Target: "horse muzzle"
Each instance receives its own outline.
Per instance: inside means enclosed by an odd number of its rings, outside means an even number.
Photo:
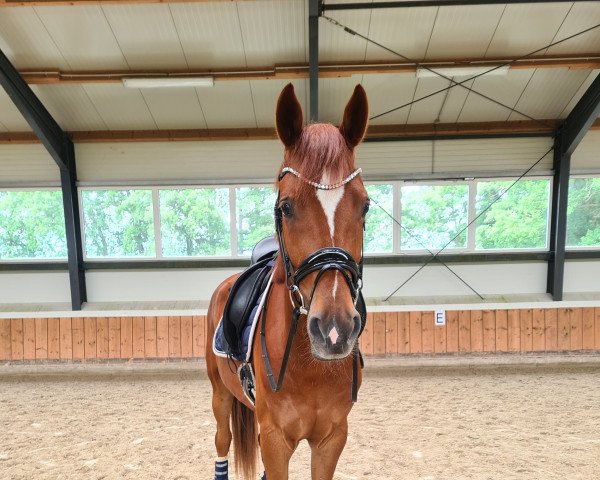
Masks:
[[[359,335],[361,325],[361,321],[359,313],[355,311],[349,315],[343,316],[335,316],[328,318],[321,318],[318,314],[310,315],[308,319],[308,333],[311,344],[311,351],[314,358],[323,361],[335,360],[344,358],[350,354]]]

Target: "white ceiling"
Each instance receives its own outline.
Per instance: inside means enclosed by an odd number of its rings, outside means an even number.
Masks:
[[[308,61],[307,0],[264,0],[238,2],[12,7],[0,8],[0,47],[17,68],[70,71],[93,70],[182,70],[270,66],[287,63],[303,63]],[[600,23],[600,2],[385,9],[327,12],[329,16],[412,59],[484,57],[516,57]],[[63,128],[70,130],[150,130],[192,128],[233,128],[272,127],[276,97],[286,81],[272,80],[217,82],[212,89],[131,90],[116,84],[37,85],[32,88]],[[562,69],[512,70],[505,76],[479,78],[472,83],[473,88],[537,119],[565,117],[599,71]],[[357,75],[349,78],[320,79],[320,119],[336,123],[355,84],[362,83],[368,92],[373,116],[447,86],[449,81],[438,78],[417,79],[413,73]],[[517,120],[523,117],[457,86],[446,95],[442,93],[374,120],[373,124],[388,124]],[[323,20],[319,20],[320,60],[324,62],[399,60],[395,56]],[[600,28],[539,54],[567,54],[600,53]],[[4,92],[0,92],[0,131],[23,131],[29,128]],[[309,83],[303,79],[293,82],[306,112]]]

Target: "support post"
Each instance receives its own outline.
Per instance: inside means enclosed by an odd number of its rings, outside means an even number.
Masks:
[[[309,119],[313,122],[318,122],[318,63],[319,59],[318,52],[319,29],[318,22],[320,14],[321,0],[309,0],[309,84],[309,92],[310,98],[309,105]]]
[[[67,243],[69,276],[72,310],[81,310],[82,303],[87,301],[87,292],[83,259],[83,246],[80,219],[80,214],[76,181],[76,168],[74,148],[73,144],[70,139],[66,147],[68,156],[67,160],[69,169],[60,171],[64,214],[65,218],[65,230]]]
[[[563,297],[567,216],[568,194],[570,171],[570,154],[564,153],[564,130],[560,129],[555,136],[554,145],[554,175],[552,189],[552,205],[550,229],[550,256],[548,262],[547,285],[547,292],[551,294],[554,301],[560,301]]]
[[[556,302],[563,298],[567,220],[568,193],[569,185],[571,155],[581,140],[600,114],[600,73],[595,79],[567,117],[556,129],[554,144],[554,178],[552,194],[552,207],[550,231],[550,254],[548,263],[547,284],[547,292],[551,294]]]
[[[82,241],[76,180],[76,170],[74,146],[70,137],[64,132],[1,50],[0,51],[0,84],[5,90],[13,102],[56,163],[60,170],[61,183],[65,221],[72,309],[80,310],[83,302],[87,301],[85,278],[85,273],[83,268]]]

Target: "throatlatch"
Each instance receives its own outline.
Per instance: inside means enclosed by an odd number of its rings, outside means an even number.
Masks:
[[[291,323],[277,381],[273,375],[266,347],[265,332],[267,302],[265,302],[262,314],[260,333],[261,352],[266,373],[272,392],[277,392],[281,388],[294,336],[296,332],[300,315],[308,315],[317,286],[324,273],[330,270],[335,270],[341,273],[349,288],[355,306],[361,317],[360,335],[364,328],[366,320],[366,307],[362,293],[363,253],[361,246],[361,259],[357,263],[350,253],[340,247],[328,247],[317,250],[304,259],[295,270],[285,248],[282,231],[282,210],[279,206],[279,192],[274,209],[275,224],[280,253],[286,274],[286,284],[292,306]],[[341,181],[335,184],[324,184],[313,182],[304,178],[296,171],[290,167],[283,167],[277,181],[281,181],[286,174],[290,173],[306,183],[318,189],[325,190],[331,190],[345,185],[361,173],[361,168],[357,169]],[[358,365],[362,362],[357,343],[352,351],[353,365],[351,396],[352,402],[356,402],[358,386]],[[306,304],[299,287],[302,280],[312,272],[317,272],[307,303]]]

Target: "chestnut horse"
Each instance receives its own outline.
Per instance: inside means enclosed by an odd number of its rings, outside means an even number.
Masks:
[[[287,480],[289,461],[299,442],[305,438],[310,446],[312,479],[332,479],[340,455],[346,442],[348,429],[347,418],[361,380],[360,369],[356,367],[358,355],[357,340],[361,330],[361,316],[356,308],[362,282],[362,250],[364,219],[370,202],[354,161],[354,149],[361,142],[367,126],[368,108],[365,90],[358,84],[346,107],[340,127],[317,123],[303,126],[302,110],[290,83],[281,92],[276,109],[277,134],[284,145],[284,158],[276,182],[278,196],[275,213],[279,245],[263,318],[264,344],[256,334],[253,340],[251,362],[255,379],[255,406],[243,392],[232,359],[218,357],[213,353],[212,338],[223,312],[229,290],[237,276],[228,278],[214,292],[209,306],[206,364],[213,391],[212,406],[217,425],[215,440],[217,455],[215,480],[227,479],[227,458],[233,434],[236,472],[244,479],[255,478],[259,447],[267,480]],[[285,369],[279,385],[274,382]],[[286,349],[289,356],[286,368]]]

